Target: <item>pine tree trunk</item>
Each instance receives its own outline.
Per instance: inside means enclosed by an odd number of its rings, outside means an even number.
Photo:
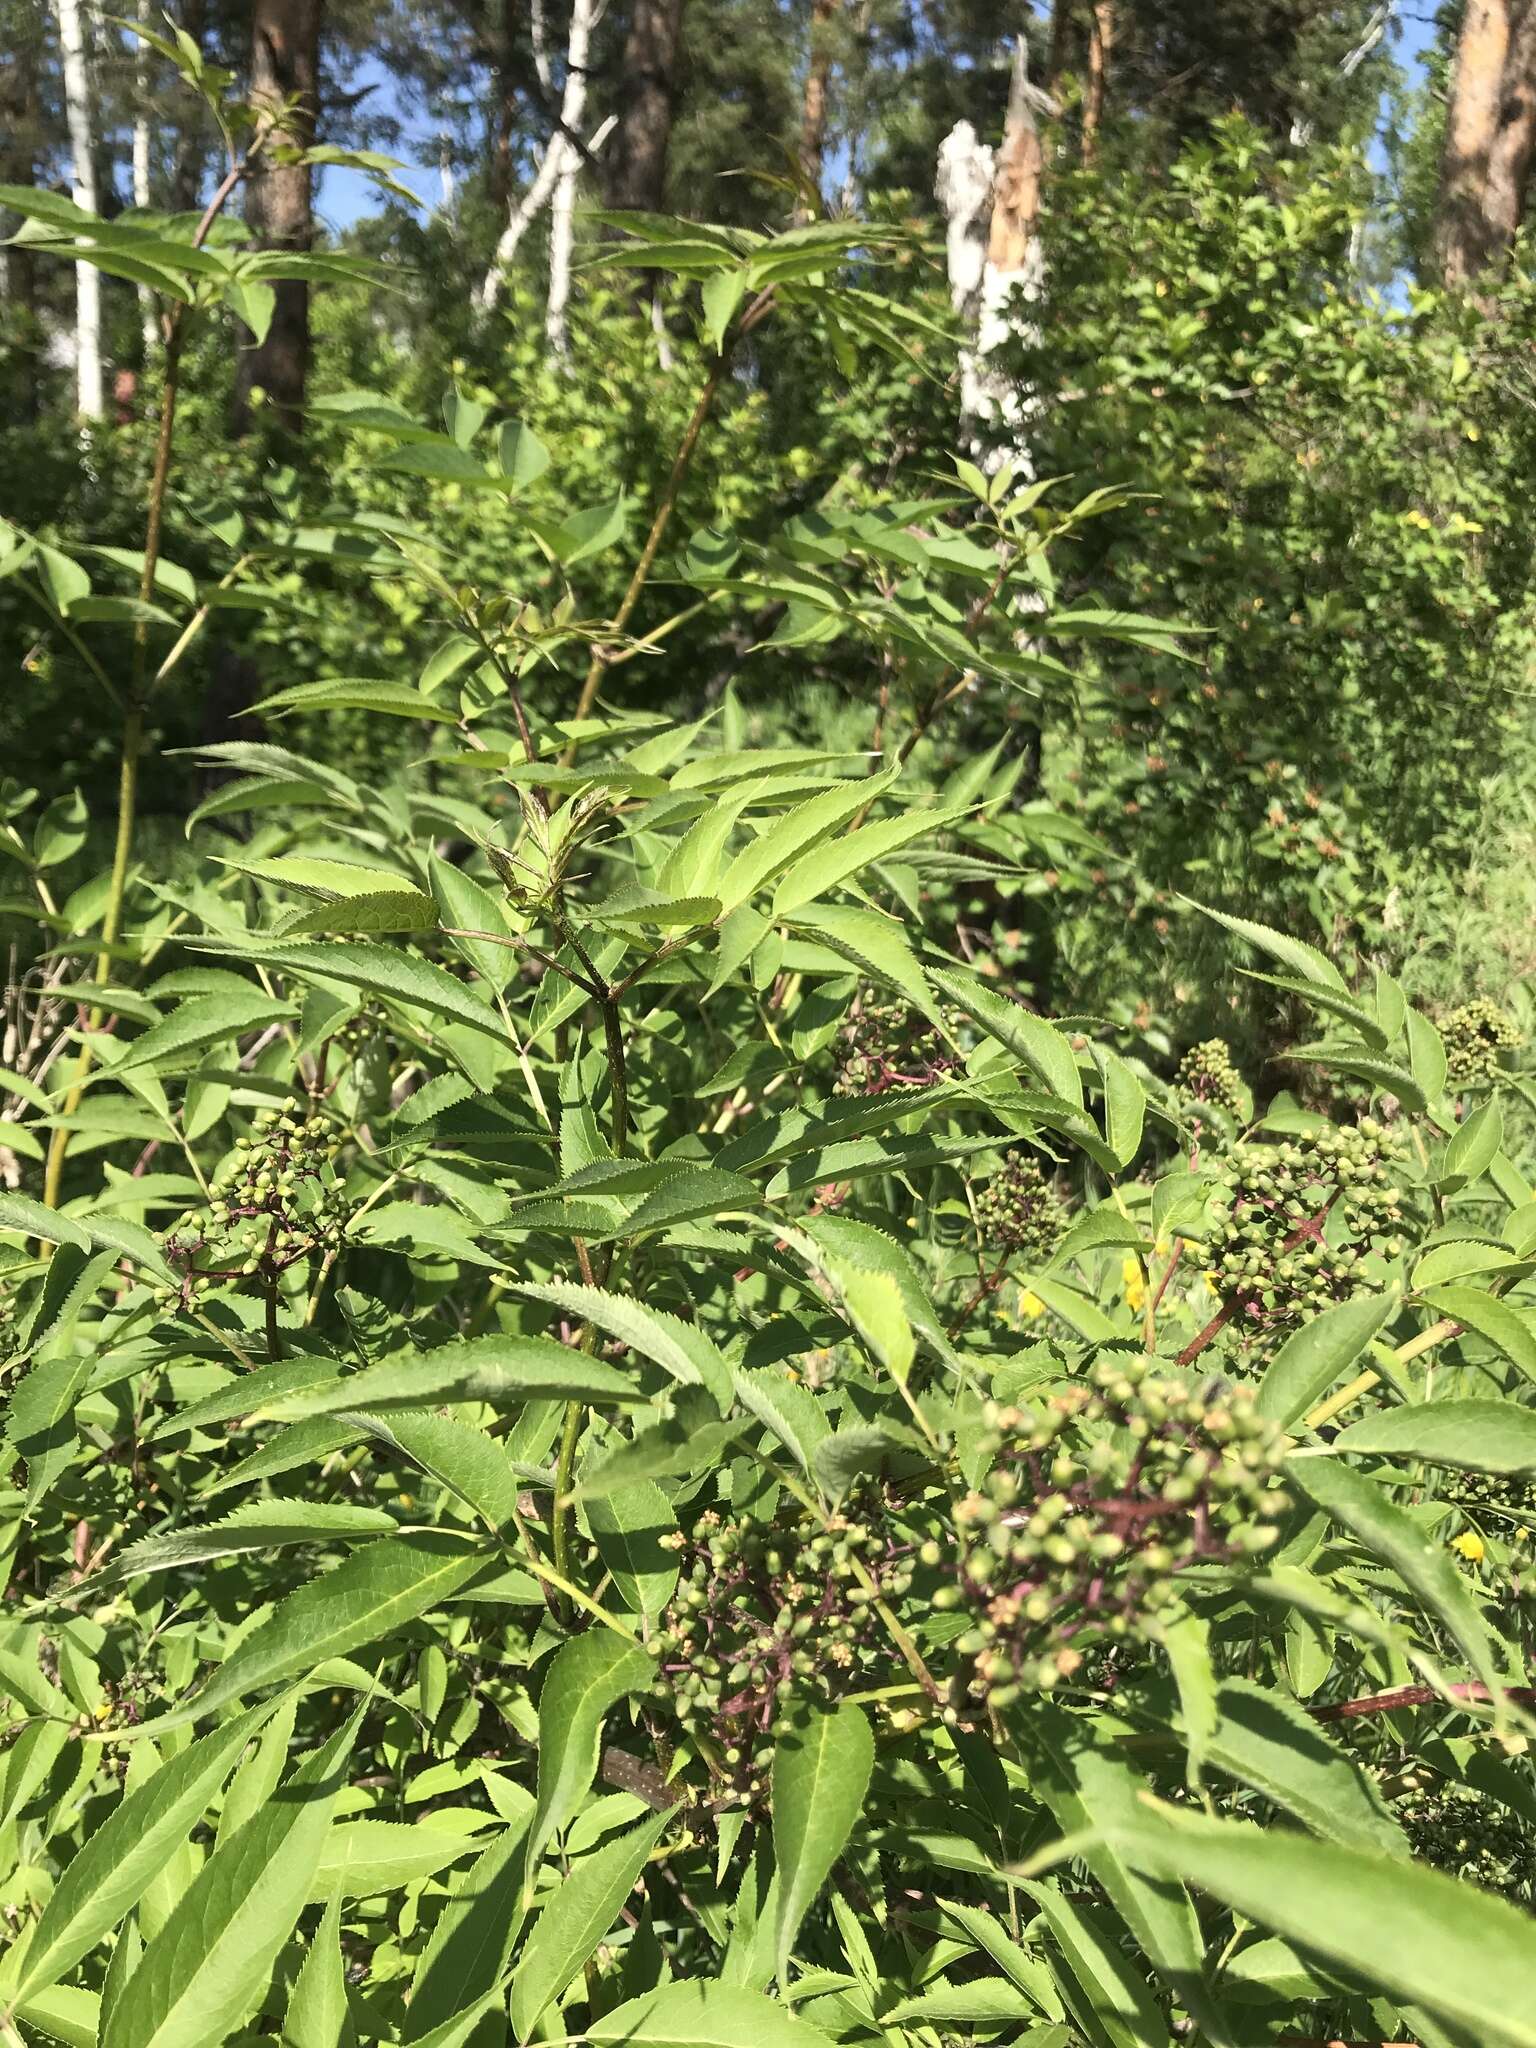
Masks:
[[[569,136],[579,133],[585,114],[591,35],[598,16],[597,0],[574,0],[568,39],[566,79],[561,108],[562,132],[551,139],[550,150],[559,157],[551,200],[549,276],[545,324],[546,338],[552,350],[563,356],[567,349],[566,317],[569,298],[574,209],[581,159]]]
[[[801,176],[809,192],[820,193],[823,172],[828,114],[828,89],[832,63],[831,23],[838,10],[839,0],[813,0],[810,48],[803,97],[801,131],[798,158]]]
[[[1504,66],[1498,125],[1490,152],[1483,211],[1487,234],[1498,255],[1508,251],[1522,223],[1536,142],[1536,0],[1524,0],[1512,18],[1510,42]]]
[[[1092,164],[1096,153],[1098,133],[1102,122],[1109,66],[1115,38],[1116,24],[1113,0],[1094,0],[1091,13],[1087,88],[1082,123],[1082,160],[1085,166]]]
[[[0,182],[29,187],[36,184],[37,80],[37,50],[30,38],[19,36],[9,63],[0,67]],[[0,248],[0,296],[22,315],[28,330],[36,299],[35,259],[24,249]],[[37,380],[29,375],[18,378],[17,407],[29,418],[36,416]],[[19,222],[0,208],[0,233],[9,234]]]
[[[89,72],[89,0],[57,0],[65,107],[73,170],[73,197],[76,204],[93,214],[99,211],[95,161],[94,113]],[[91,264],[76,264],[76,351],[77,411],[84,420],[100,419],[105,411],[101,332],[100,272]]]
[[[251,104],[260,113],[287,108],[281,138],[291,146],[308,147],[315,135],[322,0],[255,0],[252,23]],[[243,434],[251,422],[251,393],[259,387],[266,395],[274,422],[289,433],[300,433],[310,357],[309,286],[301,280],[279,280],[275,285],[276,304],[269,332],[260,344],[241,351],[237,367],[234,431]],[[258,157],[246,187],[245,219],[260,246],[272,249],[307,251],[313,239],[311,170],[306,166],[279,163],[264,153]]]
[[[1440,274],[1447,288],[1463,288],[1485,269],[1496,248],[1486,210],[1488,177],[1499,124],[1511,30],[1509,0],[1466,0],[1450,91],[1442,166],[1436,241]]]
[[[516,128],[518,49],[516,29],[520,13],[520,0],[501,0],[493,68],[495,102],[487,193],[499,213],[510,205],[513,184],[513,140]]]
[[[608,208],[660,212],[666,208],[667,163],[675,103],[684,0],[635,0],[622,56],[619,86],[623,104],[605,160],[605,195]]]

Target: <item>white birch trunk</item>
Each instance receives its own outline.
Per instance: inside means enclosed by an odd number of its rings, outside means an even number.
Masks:
[[[952,303],[975,338],[961,356],[962,422],[970,454],[990,473],[1009,460],[1023,477],[1035,475],[1027,428],[1040,403],[995,358],[1012,336],[1038,342],[1039,329],[1023,309],[1039,298],[1044,281],[1044,253],[1036,227],[1041,161],[1034,109],[1053,107],[1049,97],[1028,83],[1022,38],[1019,43],[1002,150],[982,144],[970,122],[960,121],[939,146],[935,191],[946,218],[946,255]]]
[[[551,205],[550,277],[545,326],[550,345],[563,354],[565,347],[565,315],[569,298],[573,216],[581,156],[569,137],[580,133],[586,107],[591,38],[602,12],[600,0],[574,0],[568,38],[559,127],[549,140],[535,177],[510,217],[477,298],[482,312],[494,308],[506,271],[526,231],[545,204]],[[609,121],[594,137],[588,148],[595,151],[611,126]]]
[[[151,151],[148,109],[149,77],[149,45],[141,41],[137,46],[135,60],[135,115],[132,137],[132,176],[134,205],[146,210],[151,204]],[[145,359],[146,365],[152,356],[157,336],[157,329],[153,293],[142,284],[138,289]],[[151,22],[151,0],[138,0],[137,18],[146,28]]]
[[[73,183],[72,195],[76,204],[92,214],[99,212],[94,153],[94,128],[88,57],[88,0],[57,0],[65,107],[72,160]],[[100,273],[92,264],[76,264],[76,357],[77,411],[84,420],[99,420],[104,414],[104,382],[101,343]]]

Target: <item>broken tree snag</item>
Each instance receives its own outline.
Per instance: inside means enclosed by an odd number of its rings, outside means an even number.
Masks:
[[[1003,142],[998,152],[981,143],[969,122],[958,122],[940,147],[935,189],[947,220],[946,249],[952,304],[975,334],[975,344],[961,353],[963,424],[969,450],[983,466],[994,470],[1009,458],[1027,474],[1034,474],[1025,427],[1038,405],[993,358],[1010,336],[1039,339],[1024,305],[1038,299],[1045,271],[1038,227],[1044,161],[1036,114],[1055,111],[1055,101],[1029,81],[1025,42],[1017,40]]]

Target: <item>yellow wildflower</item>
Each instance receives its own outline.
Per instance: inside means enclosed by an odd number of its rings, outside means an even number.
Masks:
[[[1145,1299],[1145,1282],[1139,1260],[1128,1254],[1122,1262],[1122,1277],[1124,1297],[1133,1314],[1140,1311]]]
[[[1021,1292],[1019,1300],[1019,1312],[1022,1317],[1032,1321],[1046,1313],[1046,1304],[1031,1290],[1026,1289]]]
[[[1463,1532],[1452,1540],[1451,1547],[1471,1563],[1480,1563],[1485,1555],[1485,1547],[1483,1541],[1475,1532],[1469,1530]]]

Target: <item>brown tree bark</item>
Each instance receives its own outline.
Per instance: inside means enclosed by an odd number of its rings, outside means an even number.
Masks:
[[[307,148],[315,137],[322,0],[255,0],[252,12],[251,103],[256,112],[281,119],[280,143]],[[234,432],[239,436],[251,423],[251,393],[259,386],[267,396],[275,424],[293,434],[300,432],[310,353],[309,286],[301,280],[279,280],[275,285],[276,304],[269,332],[260,344],[241,351],[237,366]],[[262,248],[307,251],[313,239],[312,174],[307,166],[279,162],[265,151],[257,157],[246,187],[245,219]]]
[[[810,191],[819,192],[823,168],[828,112],[828,87],[832,62],[831,24],[840,0],[813,0],[809,57],[803,97],[801,132],[798,160],[802,178]],[[797,218],[807,218],[803,207],[797,211]]]
[[[1072,12],[1072,0],[1052,0],[1049,24],[1046,67],[1044,83],[1047,91],[1054,92],[1059,84],[1066,59],[1066,47],[1070,16]]]
[[[1442,280],[1449,289],[1464,287],[1486,268],[1494,249],[1485,207],[1489,170],[1498,130],[1511,32],[1509,0],[1467,0],[1456,54],[1447,113],[1436,235],[1436,251]]]
[[[1512,11],[1510,39],[1504,67],[1497,126],[1490,150],[1483,209],[1486,232],[1497,256],[1511,246],[1523,220],[1536,141],[1536,0],[1521,0]]]
[[[1098,132],[1102,121],[1108,70],[1116,32],[1116,23],[1113,0],[1094,0],[1091,12],[1088,59],[1088,76],[1082,123],[1082,161],[1085,166],[1091,164],[1096,153]]]
[[[620,73],[621,110],[603,158],[606,203],[613,209],[665,211],[668,153],[674,116],[684,0],[633,0]]]

